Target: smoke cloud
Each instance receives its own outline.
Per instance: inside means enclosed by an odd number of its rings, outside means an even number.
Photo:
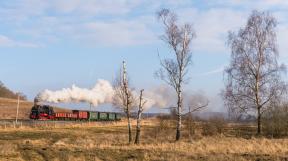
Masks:
[[[172,105],[175,97],[173,97],[172,93],[167,87],[161,86],[153,89],[147,90],[144,91],[143,96],[144,100],[146,100],[147,101],[143,108],[147,109],[153,107],[167,107]]]
[[[37,99],[40,101],[56,103],[78,103],[82,102],[89,103],[95,106],[108,103],[112,103],[113,99],[114,91],[112,86],[109,81],[99,79],[93,88],[89,89],[85,88],[81,88],[75,85],[69,88],[64,88],[60,90],[56,91],[52,91],[47,89],[37,95]],[[170,103],[172,96],[168,93],[172,93],[166,88],[161,86],[150,90],[145,90],[143,96],[144,100],[146,100],[146,104],[143,106],[146,110],[152,107],[167,107]],[[132,92],[137,99],[139,96],[139,92],[135,90]],[[135,104],[138,105],[138,103]]]
[[[47,89],[37,95],[37,98],[41,101],[56,103],[68,103],[72,102],[74,103],[85,102],[90,103],[94,106],[97,106],[101,104],[110,103],[112,99],[113,95],[113,88],[109,82],[105,80],[98,80],[96,84],[93,88],[89,89],[77,87],[78,86],[74,85],[73,84],[71,88],[63,88],[62,90],[56,91],[47,90]]]

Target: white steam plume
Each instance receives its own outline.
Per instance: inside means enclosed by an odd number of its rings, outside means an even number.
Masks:
[[[107,103],[112,103],[113,99],[114,91],[112,85],[108,81],[99,79],[93,88],[89,89],[85,88],[81,88],[74,85],[70,88],[64,88],[61,90],[55,91],[47,90],[47,89],[37,95],[37,99],[40,101],[56,103],[73,103],[86,102],[96,106]],[[145,90],[143,96],[145,101],[147,101],[144,107],[146,110],[152,107],[167,107],[170,103],[172,99],[170,92],[166,87],[160,87],[150,90]],[[139,92],[135,90],[132,92],[137,99],[139,96]],[[138,106],[138,98],[135,105]]]
[[[105,80],[98,80],[96,84],[92,89],[80,88],[73,84],[71,88],[63,88],[62,90],[56,91],[47,90],[47,89],[42,92],[38,94],[37,98],[41,101],[51,102],[56,103],[68,103],[72,102],[76,103],[83,102],[91,103],[94,106],[98,106],[99,104],[110,103],[112,99],[113,95],[113,88],[109,82]]]

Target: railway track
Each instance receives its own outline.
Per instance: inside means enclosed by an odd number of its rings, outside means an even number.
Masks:
[[[79,121],[61,120],[56,120],[58,121],[52,120],[30,120],[24,119],[26,120],[18,120],[17,124],[15,121],[15,119],[2,119],[4,120],[0,120],[0,129],[12,128],[29,127],[61,127],[78,125],[83,126],[88,125],[99,124],[103,124],[112,123],[116,121],[91,121],[87,120],[83,121]]]

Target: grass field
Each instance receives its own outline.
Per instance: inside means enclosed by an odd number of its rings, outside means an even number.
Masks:
[[[118,160],[178,160],[195,160],[210,161],[219,160],[223,161],[260,160],[279,160],[288,161],[288,139],[274,139],[258,138],[252,137],[249,139],[238,137],[229,137],[222,135],[213,136],[209,137],[200,135],[190,138],[183,134],[183,138],[180,142],[174,143],[174,133],[173,129],[158,130],[154,124],[156,120],[148,120],[144,122],[142,136],[140,145],[127,144],[127,139],[125,122],[111,123],[95,123],[83,126],[69,126],[62,128],[41,127],[35,128],[8,129],[0,130],[0,160],[52,160],[56,161],[69,160],[73,161],[92,160],[109,160],[113,161]]]
[[[143,120],[141,139],[141,145],[127,144],[127,126],[125,120],[118,122],[98,122],[86,123],[78,122],[76,123],[70,122],[66,124],[57,124],[53,122],[38,122],[37,126],[24,125],[19,128],[11,126],[0,126],[0,161],[27,160],[61,161],[106,160],[110,161],[127,160],[141,160],[178,161],[188,160],[203,161],[236,161],[247,160],[256,161],[265,160],[288,161],[288,138],[276,139],[259,138],[254,136],[255,126],[251,125],[247,126],[232,124],[224,126],[220,134],[209,136],[203,135],[203,127],[196,123],[193,128],[197,129],[193,135],[189,135],[188,131],[184,124],[182,141],[174,142],[174,137],[175,129],[173,121],[166,121],[155,119]],[[14,119],[17,105],[16,100],[0,98],[0,119]],[[19,119],[27,119],[33,104],[32,102],[20,101]],[[56,108],[58,112],[64,109]],[[135,120],[133,120],[133,127],[135,127]]]

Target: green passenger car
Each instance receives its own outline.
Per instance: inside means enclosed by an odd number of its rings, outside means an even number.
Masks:
[[[89,120],[90,120],[94,121],[99,120],[98,113],[99,112],[94,112],[90,111],[89,114]]]
[[[121,120],[121,115],[119,113],[115,113],[115,120],[117,121]]]
[[[108,113],[100,112],[99,113],[99,117],[98,115],[99,119],[100,120],[108,120]]]
[[[121,115],[118,113],[103,112],[89,111],[89,115],[88,117],[90,121],[117,121],[121,120]]]
[[[109,113],[108,116],[108,120],[114,120],[112,121],[116,120],[115,114],[116,115],[115,113]]]

